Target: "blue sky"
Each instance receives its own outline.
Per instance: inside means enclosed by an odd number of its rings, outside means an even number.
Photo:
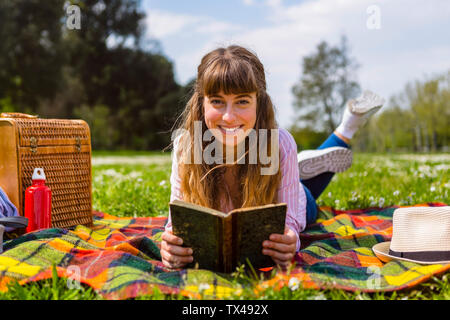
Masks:
[[[232,0],[228,1],[184,0],[142,0],[142,7],[146,13],[146,39],[156,39],[160,42],[163,53],[174,63],[176,78],[181,85],[196,76],[196,69],[202,56],[216,47],[232,44],[242,45],[257,53],[266,69],[268,90],[277,109],[277,119],[281,127],[288,128],[295,117],[291,88],[300,78],[302,57],[312,53],[319,42],[324,40],[333,45],[337,44],[342,34],[347,36],[351,49],[351,54],[359,62],[358,79],[363,89],[370,89],[387,98],[400,92],[407,82],[424,79],[434,74],[450,70],[450,1],[442,0],[419,1],[415,0],[381,0],[377,1],[355,0],[310,0],[306,1],[284,0]],[[379,28],[370,28],[375,23]],[[374,4],[376,12],[370,9]]]

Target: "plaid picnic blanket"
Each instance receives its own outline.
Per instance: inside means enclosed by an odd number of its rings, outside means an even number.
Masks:
[[[4,243],[4,253],[0,255],[0,290],[8,291],[8,283],[15,280],[22,284],[52,277],[53,266],[55,266],[58,276],[67,278],[74,283],[78,281],[90,286],[106,299],[126,299],[152,293],[156,288],[164,294],[179,294],[196,298],[204,297],[225,298],[238,296],[245,285],[234,281],[231,275],[220,274],[205,270],[188,269],[172,270],[166,269],[161,262],[159,245],[167,217],[133,218],[121,218],[94,211],[94,228],[79,226],[73,231],[53,228],[30,233]],[[383,208],[375,208],[341,211],[328,207],[322,207],[316,224],[310,226],[301,235],[302,248],[295,258],[296,267],[288,271],[277,271],[272,278],[262,282],[253,290],[257,292],[267,287],[279,288],[297,282],[306,288],[336,288],[363,292],[399,290],[412,287],[450,269],[450,265],[421,265],[408,262],[393,261],[386,264],[377,259],[371,249],[374,244],[389,240],[392,233],[392,213],[398,206]],[[440,206],[444,203],[428,203],[417,206]]]

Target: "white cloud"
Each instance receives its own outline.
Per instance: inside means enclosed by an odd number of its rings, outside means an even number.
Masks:
[[[255,1],[253,0],[243,0],[243,4],[247,6],[250,6],[255,4]]]
[[[277,7],[281,6],[282,2],[282,0],[266,0],[265,4],[268,6],[273,7]]]
[[[448,70],[450,66],[450,44],[446,40],[450,26],[448,15],[450,11],[450,1],[433,1],[432,5],[418,0],[379,1],[367,0],[329,0],[305,1],[295,5],[287,6],[280,1],[264,0],[264,5],[271,5],[267,17],[262,17],[267,23],[262,26],[245,28],[226,21],[218,21],[210,17],[199,17],[164,13],[153,19],[156,23],[156,33],[161,35],[164,46],[164,38],[170,35],[180,40],[179,47],[184,47],[184,51],[174,50],[165,53],[174,60],[178,77],[183,83],[195,76],[196,69],[202,56],[216,47],[233,43],[245,46],[257,53],[266,68],[268,89],[279,111],[278,120],[283,127],[290,126],[294,113],[291,89],[300,77],[302,57],[313,52],[320,41],[324,40],[333,45],[337,44],[341,35],[346,34],[352,50],[351,54],[362,65],[358,72],[361,85],[364,89],[374,90],[387,98],[402,89],[407,82],[422,78],[424,74]],[[366,23],[369,16],[366,11],[369,6],[374,4],[380,7],[381,29],[369,30]],[[191,46],[182,34],[187,29],[196,36],[200,45]],[[255,1],[243,0],[245,5],[253,5]]]
[[[158,39],[163,39],[167,37],[176,35],[182,32],[209,34],[219,34],[225,32],[234,32],[241,29],[238,25],[214,19],[212,17],[173,13],[167,11],[157,10],[152,10],[147,15],[146,19],[148,36],[154,37]]]
[[[147,15],[147,28],[149,35],[159,39],[162,39],[168,36],[175,34],[191,24],[197,22],[197,18],[189,15],[175,14],[167,12],[155,10],[151,10]]]

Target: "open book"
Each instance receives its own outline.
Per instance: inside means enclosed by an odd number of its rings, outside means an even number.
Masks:
[[[235,271],[238,265],[247,263],[247,259],[255,269],[272,266],[274,263],[271,257],[262,253],[262,244],[273,233],[283,234],[284,232],[287,207],[286,203],[272,204],[247,208],[236,209],[226,213],[209,208],[178,200],[169,203],[171,214],[173,234],[183,239],[183,246],[192,248],[194,261],[186,267],[192,267],[198,264],[198,268],[227,273]]]

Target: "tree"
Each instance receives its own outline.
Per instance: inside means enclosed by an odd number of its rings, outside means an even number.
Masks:
[[[383,108],[383,112],[376,115],[369,125],[361,129],[355,136],[352,143],[355,150],[384,152],[389,151],[420,151],[425,152],[442,150],[449,151],[448,142],[450,138],[450,71],[424,80],[407,83],[403,91],[391,97],[387,106]]]
[[[342,36],[339,46],[331,47],[327,42],[323,41],[317,46],[317,51],[303,58],[303,62],[302,75],[299,82],[292,89],[295,96],[295,105],[300,112],[299,120],[304,126],[312,128],[318,131],[325,131],[330,134],[335,128],[342,114],[345,105],[348,100],[356,96],[360,92],[360,87],[355,78],[355,74],[358,66],[354,59],[350,57],[346,37]]]
[[[65,62],[64,48],[61,37],[61,19],[63,15],[63,6],[64,0],[50,0],[46,1],[32,0],[10,0],[0,2],[0,98],[25,111],[35,112],[40,99],[51,98],[61,89],[62,77],[62,68]]]
[[[160,149],[170,143],[170,128],[180,110],[186,89],[175,82],[172,62],[163,55],[155,40],[152,48],[141,46],[145,14],[140,8],[140,0],[12,0],[0,2],[0,111],[21,112],[37,114],[43,118],[84,118],[91,127],[93,147],[97,149]],[[70,4],[80,7],[81,28],[72,30],[66,26],[67,17],[66,10]]]

